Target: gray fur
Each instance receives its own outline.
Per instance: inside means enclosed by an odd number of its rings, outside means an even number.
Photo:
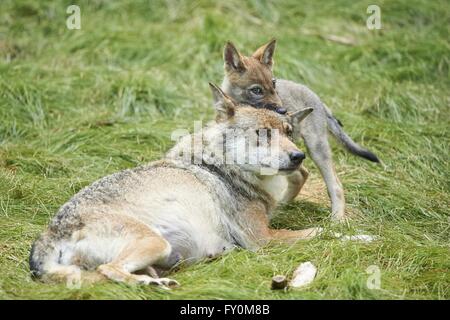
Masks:
[[[298,110],[307,107],[311,107],[315,110],[312,116],[310,116],[308,120],[302,123],[302,126],[308,126],[308,123],[314,121],[326,124],[326,127],[331,134],[349,151],[354,154],[362,157],[373,162],[379,162],[379,159],[373,153],[354,142],[344,131],[340,122],[333,115],[331,111],[320,99],[317,95],[306,86],[287,80],[279,79],[277,82],[277,92],[281,99],[285,108],[289,110]]]
[[[118,281],[130,279],[147,283],[170,283],[170,279],[156,279],[131,273],[153,266],[166,269],[181,261],[192,262],[219,255],[237,246],[254,251],[260,244],[261,236],[268,237],[266,221],[282,196],[277,187],[274,192],[269,186],[271,177],[260,177],[263,161],[250,168],[239,164],[222,164],[218,147],[226,129],[238,125],[260,129],[268,119],[280,125],[288,124],[278,115],[266,110],[259,110],[261,120],[257,122],[252,108],[241,107],[236,111],[226,113],[232,120],[222,120],[209,126],[201,133],[184,137],[168,152],[165,159],[104,177],[83,189],[59,209],[48,228],[33,245],[30,255],[30,270],[35,277],[56,275],[65,277],[75,275],[82,270],[97,271],[105,276]],[[289,159],[289,153],[298,150],[285,134],[280,141],[280,151],[272,156],[281,159]],[[204,152],[196,151],[186,159],[178,157],[191,148],[190,142],[200,136]],[[276,169],[294,170],[289,162],[281,161]],[[258,214],[265,227],[260,229],[261,224],[255,227],[254,214]],[[309,237],[314,230],[305,233],[299,232],[293,236]],[[258,152],[267,152],[267,147],[261,145]],[[223,103],[230,103],[229,109],[235,107],[231,100]],[[216,154],[217,158],[211,158],[210,154]],[[152,249],[153,255],[145,254]]]
[[[237,169],[230,170],[229,166],[199,165],[186,164],[170,160],[166,160],[119,172],[103,178],[83,189],[65,204],[61,208],[50,223],[48,232],[44,233],[33,245],[30,257],[30,267],[32,274],[38,277],[43,275],[45,260],[54,259],[57,263],[64,250],[60,244],[71,241],[74,232],[81,230],[85,224],[83,215],[89,215],[89,210],[94,210],[98,213],[106,213],[118,205],[132,208],[134,204],[127,200],[129,194],[136,192],[136,187],[147,183],[147,179],[154,171],[170,168],[187,172],[204,184],[211,193],[219,207],[226,208],[218,236],[223,237],[224,248],[229,249],[234,245],[253,250],[255,247],[243,230],[247,222],[239,220],[239,214],[247,202],[257,199],[263,201],[267,206],[272,200],[266,193],[255,186],[254,177]],[[191,243],[182,230],[172,230],[170,225],[162,224],[153,226],[171,243],[174,255],[178,254],[177,249],[185,251],[184,245],[177,243],[178,237],[185,237],[186,245],[191,250],[200,243]],[[217,252],[205,252],[204,256],[195,256],[194,261],[208,256],[217,254]],[[153,190],[146,190],[149,194],[151,194]],[[184,253],[184,259],[190,259]],[[171,264],[163,266],[170,268]]]
[[[336,220],[341,220],[345,218],[345,202],[343,189],[340,181],[335,172],[332,160],[332,155],[328,140],[328,132],[332,133],[335,138],[348,150],[354,154],[375,162],[379,162],[378,158],[371,152],[363,148],[354,142],[343,130],[340,124],[333,116],[331,112],[314,92],[305,86],[288,80],[278,79],[276,82],[276,91],[282,103],[282,107],[292,114],[306,108],[312,108],[314,111],[302,122],[296,122],[292,123],[294,131],[293,137],[296,139],[303,138],[312,159],[318,167],[326,183],[332,206],[332,218]],[[228,94],[241,103],[251,103],[251,101],[247,101],[244,95],[238,95],[236,89],[228,80],[226,75],[222,84],[222,89]]]

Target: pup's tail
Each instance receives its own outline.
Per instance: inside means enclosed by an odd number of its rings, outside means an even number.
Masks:
[[[355,155],[359,156],[373,162],[379,163],[380,161],[376,155],[370,151],[362,147],[352,140],[342,128],[342,124],[332,115],[329,109],[325,107],[327,114],[327,121],[328,129],[337,140],[339,142],[350,152]]]
[[[31,249],[29,260],[29,264],[32,277],[47,282],[64,282],[73,286],[100,281],[106,279],[103,275],[95,271],[84,271],[75,265],[65,265],[60,263],[60,250],[58,249],[57,240],[53,239],[50,233],[44,233],[40,238],[35,241]]]

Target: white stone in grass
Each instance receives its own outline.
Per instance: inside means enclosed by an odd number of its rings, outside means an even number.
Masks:
[[[341,240],[346,241],[355,241],[370,242],[374,241],[378,239],[379,238],[375,236],[360,234],[362,235],[347,236],[343,236],[341,239]]]
[[[314,279],[317,272],[316,268],[312,263],[308,261],[303,263],[294,271],[292,281],[291,279],[290,286],[294,288],[298,288],[306,286],[310,284]]]
[[[363,234],[350,236],[348,235],[343,235],[339,233],[334,233],[334,235],[337,239],[338,238],[343,241],[352,241],[371,242],[377,240],[378,240],[378,237],[377,236],[365,235]]]
[[[353,241],[370,242],[380,239],[376,236],[371,236],[367,234],[359,234],[352,236],[346,236],[342,235],[342,233],[335,232],[334,235],[335,237],[340,239],[343,241]]]

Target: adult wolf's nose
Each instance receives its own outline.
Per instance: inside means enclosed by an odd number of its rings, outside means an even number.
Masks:
[[[291,152],[289,155],[291,162],[292,162],[296,164],[300,164],[305,158],[306,157],[304,153],[299,151],[294,151],[295,152]]]

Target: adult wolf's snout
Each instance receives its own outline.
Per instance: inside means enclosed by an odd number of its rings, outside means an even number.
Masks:
[[[299,165],[305,158],[306,157],[304,153],[300,151],[294,151],[290,153],[289,156],[291,163],[295,165]]]

